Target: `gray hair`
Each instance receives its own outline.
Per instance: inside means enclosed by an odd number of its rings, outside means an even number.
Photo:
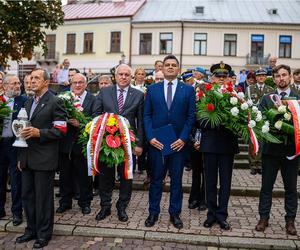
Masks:
[[[19,79],[17,75],[13,74],[8,74],[6,75],[5,75],[3,80],[3,84],[5,84],[5,85],[9,83],[9,79],[12,77],[17,77]]]
[[[112,82],[110,76],[106,75],[101,75],[103,76],[99,76],[98,81],[99,82],[103,80],[108,80],[111,84]]]
[[[44,80],[49,81],[50,81],[50,75],[48,71],[46,69],[42,68],[36,68],[31,71],[32,72],[37,71],[41,70],[39,71],[43,71],[43,76]]]
[[[71,79],[72,82],[72,80],[74,77],[74,76],[78,75],[84,79],[85,83],[87,83],[87,77],[81,73],[76,73],[76,75],[75,73]]]
[[[132,75],[132,68],[128,65],[123,63],[123,64],[118,65],[116,69],[115,74],[117,75],[118,72],[120,68],[124,67],[128,69],[129,69],[131,77]]]

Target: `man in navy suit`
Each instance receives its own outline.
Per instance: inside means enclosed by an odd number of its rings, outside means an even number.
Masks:
[[[9,116],[0,122],[3,124],[3,129],[0,135],[0,218],[7,216],[5,211],[6,193],[6,189],[8,170],[9,169],[11,183],[11,187],[12,205],[11,209],[13,216],[13,225],[16,226],[22,223],[22,213],[21,190],[21,172],[17,168],[17,148],[13,147],[12,145],[15,139],[11,127],[13,120],[17,119],[17,116],[21,108],[24,104],[27,98],[21,95],[20,81],[18,77],[14,75],[7,75],[4,79],[4,98],[8,103],[8,105],[14,112]]]
[[[183,195],[182,190],[182,177],[186,156],[186,144],[189,138],[190,132],[195,120],[195,98],[194,89],[182,82],[178,81],[177,76],[180,70],[178,60],[174,55],[169,55],[164,58],[163,65],[164,81],[158,83],[149,87],[146,96],[144,110],[144,124],[146,137],[149,142],[149,154],[151,169],[151,176],[149,196],[149,215],[145,222],[145,227],[152,227],[158,219],[160,211],[160,202],[162,194],[162,183],[168,169],[171,180],[169,213],[171,222],[176,228],[181,229],[183,224],[179,216],[181,212]],[[178,139],[174,141],[171,145],[164,145],[154,137],[154,130],[162,127],[171,124]],[[162,150],[164,146],[170,146],[175,152],[166,156],[162,156]]]

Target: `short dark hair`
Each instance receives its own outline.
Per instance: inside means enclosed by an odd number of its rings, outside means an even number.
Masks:
[[[170,60],[171,58],[171,60],[175,60],[179,66],[179,62],[177,58],[175,57],[177,56],[172,55],[168,55],[164,58],[163,63],[164,64],[166,60]]]
[[[46,69],[40,68],[34,68],[31,72],[31,73],[35,71],[42,71],[43,72],[43,76],[44,80],[50,80],[50,75]]]
[[[156,66],[159,62],[163,63],[164,62],[160,60],[156,60],[155,63]]]
[[[290,66],[283,64],[279,64],[281,65],[275,66],[272,70],[272,75],[274,78],[274,74],[279,73],[277,72],[281,69],[284,69],[288,71],[289,74],[291,74],[291,70]]]
[[[293,71],[293,75],[296,75],[300,73],[300,68],[298,68],[299,69],[296,69]]]
[[[80,71],[76,68],[69,68],[69,71],[75,71],[76,73],[80,73]]]

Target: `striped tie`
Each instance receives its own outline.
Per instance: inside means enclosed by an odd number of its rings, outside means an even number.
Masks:
[[[122,112],[124,100],[124,98],[123,94],[124,90],[123,89],[119,89],[119,93],[120,91],[118,98],[117,103],[118,101],[118,105],[119,113],[123,113]]]

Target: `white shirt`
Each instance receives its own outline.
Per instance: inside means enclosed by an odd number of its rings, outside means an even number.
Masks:
[[[172,80],[173,85],[172,83],[171,87],[172,85],[172,102],[173,100],[177,86],[178,81],[179,80],[176,79]],[[167,95],[168,83],[171,82],[165,79],[164,80],[164,92],[166,103],[167,101]]]
[[[82,94],[81,96],[78,96],[80,101],[80,105],[82,106],[84,101],[87,94],[87,93],[86,89]]]
[[[69,81],[68,72],[69,74],[69,69],[62,69],[61,71],[60,69],[58,76],[57,75],[57,80],[59,84],[63,85],[64,83]]]
[[[279,95],[283,92],[287,93],[286,94],[285,97],[289,97],[290,95],[291,89],[289,88],[284,91],[279,89],[277,89],[277,91]]]
[[[128,85],[127,87],[123,89],[123,105],[124,105],[127,95],[129,87]],[[121,88],[117,85],[116,84],[117,88],[117,100],[118,100],[120,93],[119,89],[120,91]]]
[[[264,89],[265,84],[258,84],[257,82],[257,87],[262,90]]]

